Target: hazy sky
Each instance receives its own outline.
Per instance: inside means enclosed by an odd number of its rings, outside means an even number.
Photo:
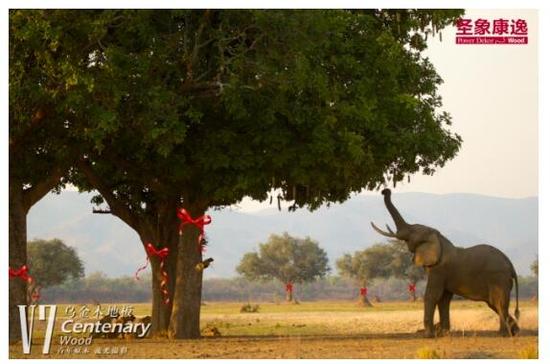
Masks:
[[[445,29],[442,43],[438,37],[430,40],[428,49],[425,53],[430,59],[445,82],[440,89],[445,110],[451,113],[453,120],[452,130],[461,135],[464,141],[458,156],[433,176],[415,176],[409,184],[398,185],[397,191],[418,191],[440,193],[467,192],[514,198],[538,195],[538,104],[537,11],[497,10],[477,10],[466,12],[464,17],[473,19],[484,18],[490,21],[495,18],[514,19],[521,18],[527,20],[529,29],[529,45],[456,45],[454,35],[456,31],[453,27]]]
[[[537,12],[532,10],[474,10],[465,12],[464,18],[493,20],[498,18],[511,19],[526,19],[529,30],[529,45],[455,45],[455,27],[444,29],[441,42],[438,36],[429,39],[428,48],[424,53],[431,61],[444,81],[440,88],[440,93],[443,99],[443,109],[453,116],[452,130],[462,136],[463,143],[458,155],[432,176],[414,175],[410,183],[404,182],[396,185],[395,192],[463,193],[475,193],[503,197],[518,198],[538,195],[538,95]],[[269,206],[246,199],[238,205],[243,211],[252,211]]]

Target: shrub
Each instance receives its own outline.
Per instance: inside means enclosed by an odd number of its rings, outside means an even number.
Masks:
[[[441,355],[434,349],[432,349],[428,347],[423,347],[418,349],[416,354],[416,358],[421,359],[442,359],[442,355]]]
[[[248,303],[241,306],[240,311],[242,313],[255,313],[259,312],[260,308],[260,305],[258,304],[252,305],[249,303]]]

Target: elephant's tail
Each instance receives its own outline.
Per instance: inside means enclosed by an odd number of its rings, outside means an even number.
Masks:
[[[517,275],[514,269],[513,271],[513,278],[515,282],[516,303],[516,307],[514,313],[515,318],[519,321],[520,316],[519,303],[519,288]]]

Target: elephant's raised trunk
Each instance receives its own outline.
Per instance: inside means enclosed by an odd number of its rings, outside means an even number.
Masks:
[[[372,227],[380,234],[389,237],[396,238],[402,240],[406,240],[409,235],[410,231],[409,226],[402,217],[391,201],[391,192],[389,189],[385,189],[381,192],[384,196],[384,202],[394,221],[397,229],[396,232],[393,232],[390,227],[386,225],[388,232],[384,231],[371,222]]]
[[[391,201],[391,190],[386,188],[381,192],[384,196],[384,200],[385,204],[395,223],[397,229],[397,233],[398,233],[407,229],[409,225],[405,221]]]

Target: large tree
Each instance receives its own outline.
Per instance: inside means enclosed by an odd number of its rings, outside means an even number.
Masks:
[[[148,242],[171,249],[165,267],[169,277],[170,303],[163,304],[159,292],[159,263],[153,258],[153,324],[155,331],[168,330],[173,338],[198,337],[202,272],[194,268],[203,258],[197,247],[198,228],[186,227],[178,245],[176,208],[184,206],[195,218],[209,209],[231,205],[246,196],[259,200],[267,200],[269,191],[278,190],[282,199],[313,209],[325,203],[344,201],[352,193],[366,188],[373,189],[391,180],[396,181],[420,170],[429,175],[457,153],[461,139],[449,131],[450,115],[438,110],[442,104],[436,88],[442,81],[421,51],[425,48],[424,36],[446,26],[462,12],[453,10],[325,10],[321,11],[197,10],[155,11],[150,10],[64,11],[67,17],[77,13],[98,19],[90,28],[90,40],[82,43],[88,60],[73,63],[80,84],[94,91],[72,112],[90,124],[77,134],[85,152],[71,180],[83,190],[97,190],[102,195],[93,202],[107,202],[110,211],[138,232],[144,245]],[[63,32],[63,21],[56,28]]]
[[[103,29],[101,22],[90,14],[59,11],[12,10],[9,14],[10,29],[9,34],[9,265],[15,270],[27,264],[26,216],[31,207],[53,189],[59,191],[65,182],[63,178],[79,156],[75,149],[79,144],[73,136],[83,130],[81,107],[88,99],[92,83],[91,78],[79,77],[85,73],[90,51],[95,47],[93,41],[98,33],[91,24],[91,19],[98,29]],[[26,303],[26,281],[19,279],[10,279],[9,300],[9,337],[11,342],[20,339],[19,315],[17,305]],[[33,273],[32,265],[28,268]]]
[[[329,271],[328,260],[326,252],[319,247],[318,243],[307,237],[303,239],[290,236],[287,232],[281,235],[272,234],[266,243],[260,244],[259,248],[259,252],[251,252],[244,255],[236,270],[246,278],[250,280],[258,280],[275,279],[286,285],[286,298],[287,302],[294,302],[293,289],[293,284],[313,281],[315,279],[324,277]]]

